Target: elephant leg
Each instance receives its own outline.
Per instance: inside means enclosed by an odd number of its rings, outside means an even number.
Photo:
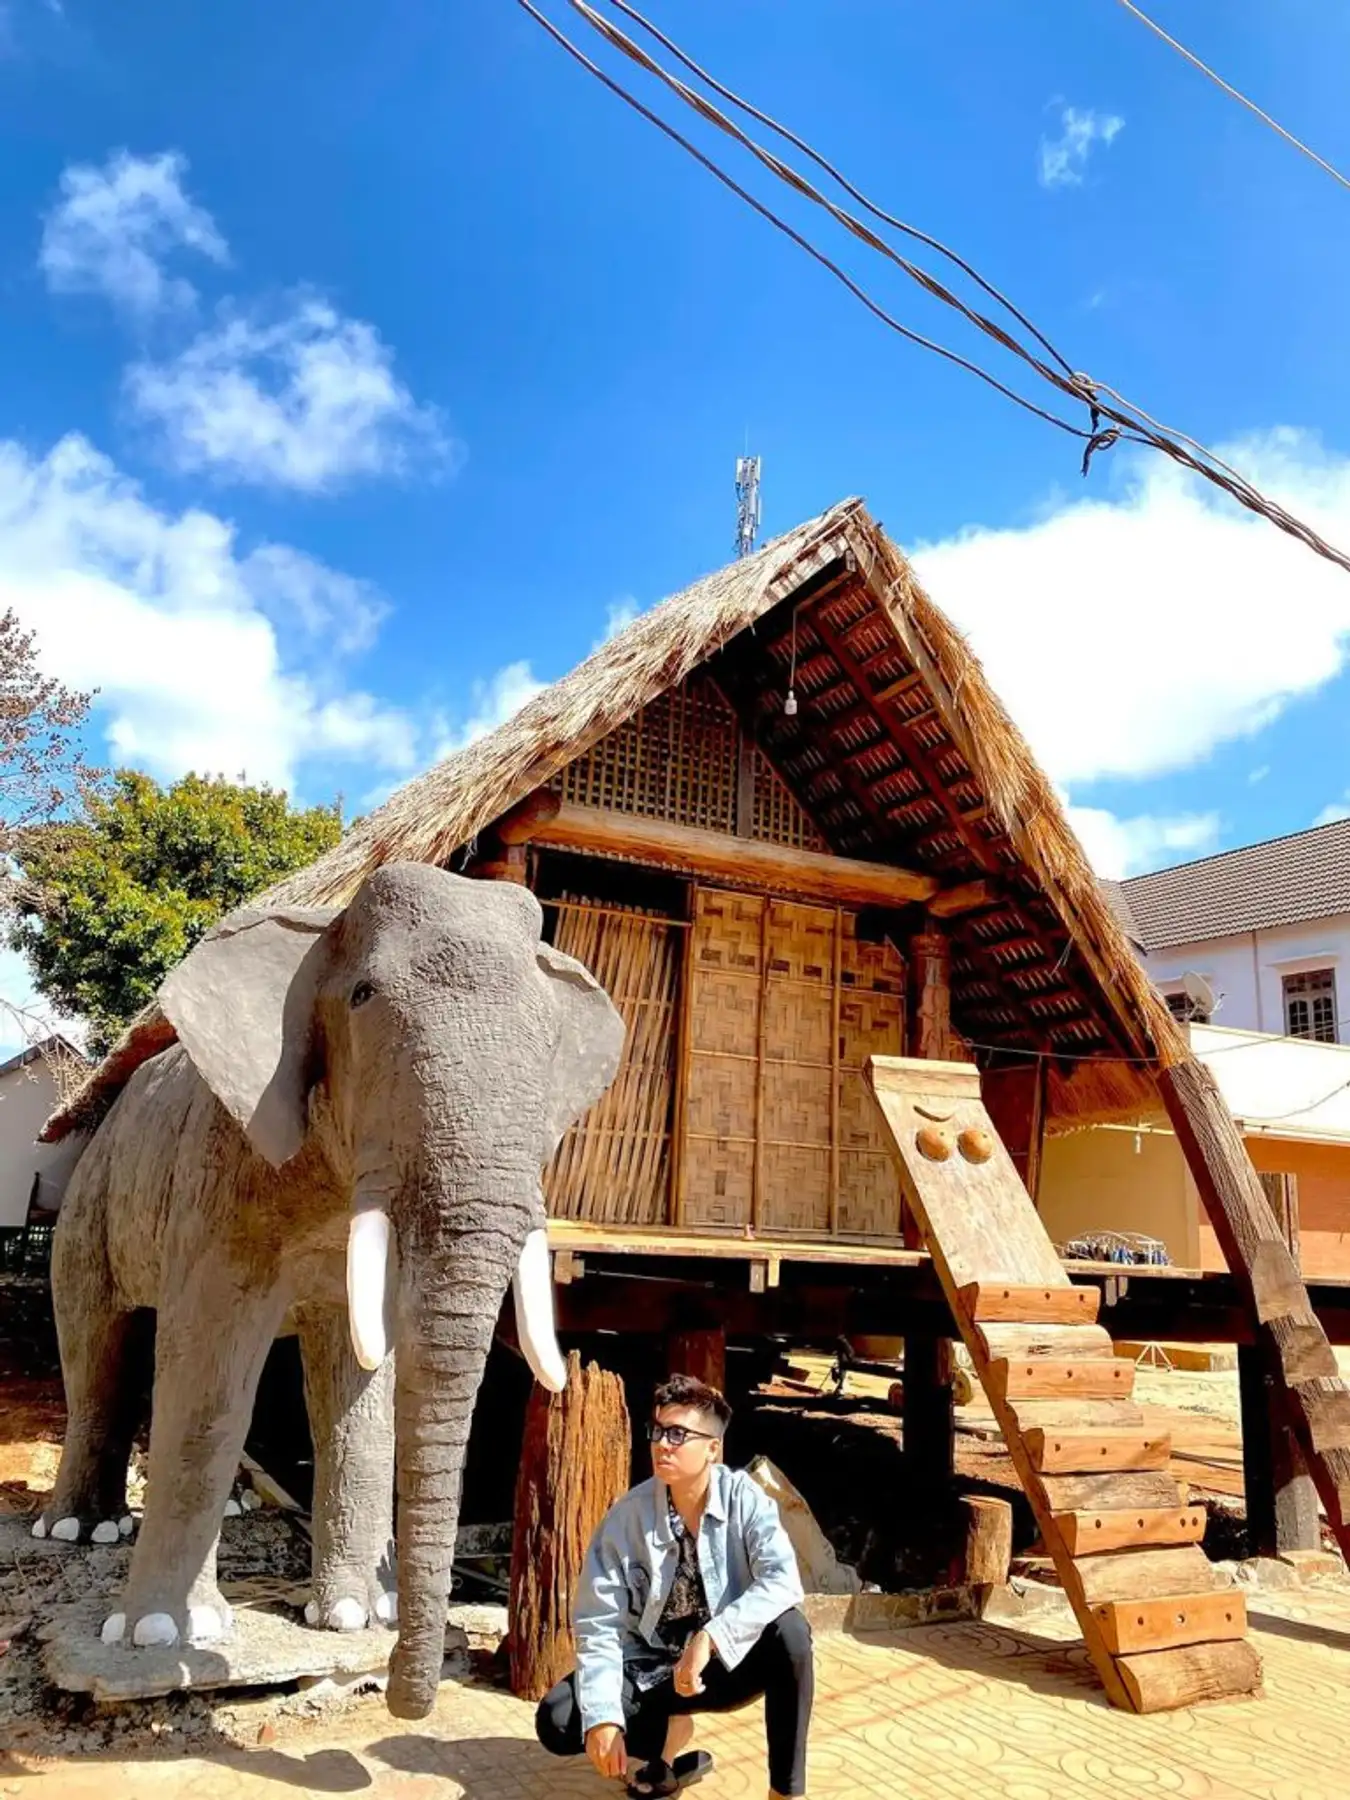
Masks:
[[[105,1622],[102,1635],[108,1643],[128,1636],[135,1645],[209,1641],[227,1634],[232,1617],[215,1584],[216,1551],[222,1514],[243,1448],[262,1366],[286,1308],[281,1294],[251,1292],[226,1268],[207,1266],[159,1314],[146,1503],[121,1609]]]
[[[115,1296],[101,1235],[91,1228],[95,1217],[80,1213],[62,1221],[53,1255],[52,1289],[67,1407],[67,1424],[59,1470],[51,1499],[32,1528],[34,1536],[113,1543],[133,1529],[126,1507],[127,1468],[137,1417],[137,1392],[128,1351],[134,1315]]]
[[[339,1630],[357,1630],[377,1620],[393,1624],[397,1607],[393,1552],[394,1437],[392,1354],[375,1372],[362,1371],[353,1353],[346,1309],[316,1305],[296,1309],[304,1371],[305,1393],[314,1444],[313,1549],[313,1597],[306,1609],[306,1621]]]

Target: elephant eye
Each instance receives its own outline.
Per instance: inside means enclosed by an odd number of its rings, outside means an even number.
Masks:
[[[350,995],[350,1007],[354,1010],[363,1006],[375,995],[375,989],[369,981],[361,981],[356,984]]]

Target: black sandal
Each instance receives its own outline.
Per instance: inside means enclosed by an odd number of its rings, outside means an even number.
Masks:
[[[711,1753],[701,1750],[682,1753],[669,1765],[659,1758],[648,1762],[629,1783],[626,1791],[631,1800],[662,1800],[698,1783],[711,1772],[714,1765]]]

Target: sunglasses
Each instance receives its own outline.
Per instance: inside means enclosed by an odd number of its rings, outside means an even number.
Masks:
[[[715,1435],[690,1429],[677,1424],[668,1425],[653,1421],[647,1428],[648,1439],[654,1446],[664,1441],[674,1449],[679,1449],[691,1440],[715,1441]]]

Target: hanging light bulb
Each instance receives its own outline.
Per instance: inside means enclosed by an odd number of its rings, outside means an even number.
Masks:
[[[795,717],[798,711],[798,705],[795,693],[795,678],[797,654],[797,610],[795,606],[792,615],[791,656],[789,683],[784,703],[784,714],[789,717]]]
[[[786,716],[795,717],[798,711],[798,703],[793,689],[789,687],[784,702],[784,712]]]

